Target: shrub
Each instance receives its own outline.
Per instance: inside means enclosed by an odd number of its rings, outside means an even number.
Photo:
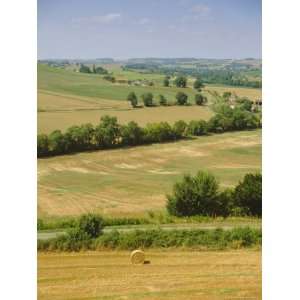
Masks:
[[[256,216],[262,216],[262,178],[261,174],[246,174],[243,180],[237,185],[235,189],[234,194],[235,205],[249,211],[249,214]]]
[[[188,97],[185,93],[181,92],[178,92],[176,95],[177,104],[180,105],[186,105],[187,103]]]
[[[101,235],[103,227],[103,220],[101,216],[92,214],[87,214],[82,216],[81,216],[78,223],[78,229],[80,229],[76,231],[81,232],[80,231],[84,233],[83,236],[87,235],[90,238],[95,238]]]
[[[209,173],[199,171],[194,178],[189,175],[185,175],[182,181],[175,184],[173,188],[173,195],[167,195],[168,202],[167,203],[167,208],[168,212],[172,215],[181,216],[204,215],[212,216],[217,214],[220,210],[218,198],[218,190],[219,186],[218,183],[213,175]]]

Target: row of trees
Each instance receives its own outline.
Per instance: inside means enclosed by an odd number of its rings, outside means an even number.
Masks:
[[[37,137],[37,157],[44,157],[100,149],[108,149],[117,147],[141,145],[143,144],[172,141],[184,138],[188,136],[199,136],[211,133],[218,133],[237,130],[252,129],[261,127],[261,121],[259,116],[250,112],[238,109],[233,109],[225,114],[218,113],[212,117],[209,121],[199,120],[190,121],[189,123],[179,120],[172,126],[166,122],[154,123],[147,124],[143,129],[136,123],[132,121],[125,125],[120,125],[117,121],[117,117],[103,116],[98,125],[86,124],[79,126],[71,126],[64,134],[59,130],[54,131],[48,135],[40,133]]]
[[[194,177],[190,175],[185,175],[182,181],[175,184],[173,188],[173,194],[167,196],[167,210],[172,215],[181,216],[191,216],[195,215],[214,216],[245,215],[258,216],[262,216],[262,178],[261,174],[246,174],[243,180],[234,188],[228,188],[222,191],[220,190],[218,181],[216,179],[212,174],[200,171]]]
[[[187,77],[185,76],[177,76],[173,82],[175,86],[181,88],[185,88],[187,85]],[[199,91],[199,93],[204,86],[204,85],[200,77],[196,77],[196,79],[193,84],[193,88]],[[163,86],[168,87],[170,86],[170,81],[171,77],[170,76],[166,76],[163,81]]]
[[[153,94],[149,92],[141,95],[141,99],[144,105],[144,106],[148,107],[155,106]],[[175,97],[176,99],[175,105],[187,105],[188,103],[188,95],[182,92],[178,92]],[[133,92],[130,92],[127,97],[127,99],[130,103],[133,108],[139,107],[137,95]],[[200,93],[195,95],[195,103],[198,105],[203,105],[207,102],[207,98],[201,94]],[[159,105],[166,106],[171,104],[168,101],[165,96],[160,94],[159,96],[158,94],[158,101]]]
[[[99,74],[104,75],[108,74],[108,71],[102,67],[101,66],[97,67],[94,65],[92,66],[92,70],[89,66],[82,64],[81,63],[79,70],[79,72],[84,73],[95,74]]]

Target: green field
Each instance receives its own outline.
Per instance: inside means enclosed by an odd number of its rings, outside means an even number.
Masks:
[[[194,174],[199,170],[208,170],[214,173],[220,181],[222,187],[235,185],[248,172],[261,171],[261,130],[256,130],[215,135],[172,143],[159,144],[114,150],[100,151],[61,156],[38,160],[38,214],[42,217],[79,215],[89,211],[97,212],[110,216],[140,216],[151,210],[160,211],[164,209],[166,200],[165,194],[170,192],[175,181],[180,179],[185,172]]]
[[[209,252],[203,251],[157,251],[153,250],[146,253],[146,259],[150,260],[150,264],[135,266],[130,264],[129,252],[123,251],[90,252],[80,253],[39,253],[38,258],[38,299],[43,300],[63,300],[67,299],[78,300],[119,300],[123,299],[132,300],[180,300],[184,299],[195,300],[207,300],[216,299],[220,300],[235,299],[261,299],[261,252],[256,250],[214,251]]]

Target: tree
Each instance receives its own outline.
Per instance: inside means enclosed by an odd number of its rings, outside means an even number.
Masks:
[[[176,86],[177,87],[185,88],[187,83],[187,78],[183,76],[178,76],[174,81],[174,83]]]
[[[167,100],[163,95],[159,95],[158,97],[159,101],[159,104],[163,106],[166,106],[167,104]]]
[[[138,145],[142,143],[143,142],[144,134],[143,129],[139,127],[137,123],[132,121],[127,124],[128,125],[123,125],[121,128],[122,143],[125,145],[130,145],[130,146],[134,145]]]
[[[94,73],[98,74],[102,74],[103,75],[108,74],[108,71],[102,67],[100,66],[98,67],[92,70],[94,70]]]
[[[204,86],[204,85],[201,79],[200,78],[199,76],[194,82],[193,86],[194,88],[195,89],[199,91],[201,91],[201,90]]]
[[[238,98],[236,102],[239,104],[239,108],[243,110],[249,111],[250,112],[252,110],[253,102],[247,98],[245,97],[243,98]]]
[[[188,127],[186,122],[182,120],[178,120],[180,121],[176,121],[173,126],[173,130],[176,138],[180,138],[184,136],[185,136],[187,127]]]
[[[168,87],[169,87],[170,83],[170,82],[168,77],[165,77],[163,81],[163,86]]]
[[[114,77],[111,75],[107,75],[103,76],[103,78],[104,79],[113,83],[115,83],[116,80],[115,77]]]
[[[195,97],[195,103],[198,105],[202,105],[206,103],[207,103],[207,98],[201,94],[196,94]]]
[[[147,124],[146,128],[145,129],[145,138],[148,143],[157,142],[162,142],[169,141],[174,139],[174,133],[171,126],[166,122],[162,122],[158,123],[153,123]]]
[[[190,175],[185,175],[182,181],[175,184],[173,188],[173,195],[167,195],[168,202],[167,203],[167,208],[168,212],[172,215],[181,216],[204,215],[211,216],[216,215],[219,210],[220,210],[219,205],[218,191],[219,185],[217,181],[213,175],[209,173],[205,172],[199,171],[194,178]]]
[[[141,96],[144,104],[146,107],[153,106],[153,94],[151,93],[146,93]]]
[[[91,73],[91,71],[89,67],[83,64],[81,64],[79,70],[79,72],[86,73]]]
[[[110,148],[117,144],[120,140],[120,126],[117,122],[117,118],[115,117],[111,117],[106,115],[101,118],[100,124],[95,128],[95,139],[98,147],[103,148]]]
[[[131,103],[132,107],[134,107],[135,109],[136,105],[137,107],[138,101],[136,94],[134,92],[130,92],[127,97],[127,100]]]
[[[186,105],[187,103],[188,97],[185,93],[181,92],[178,92],[176,95],[177,104],[180,105]]]
[[[248,210],[251,215],[256,216],[262,216],[262,174],[245,174],[243,181],[239,182],[234,191],[234,197],[235,205],[241,207],[246,210]]]
[[[37,137],[37,156],[40,157],[47,156],[49,153],[49,145],[48,136],[45,134],[39,134]]]
[[[68,150],[67,144],[68,144],[65,138],[65,137],[60,130],[55,130],[48,136],[49,144],[49,149],[51,153],[57,155],[66,153]]]
[[[91,214],[87,214],[82,216],[81,216],[78,222],[78,227],[81,232],[85,233],[91,238],[95,238],[101,235],[102,234],[103,224],[104,222],[102,217],[98,215]]]
[[[192,120],[189,124],[187,129],[188,133],[188,134],[196,136],[206,135],[208,130],[208,126],[206,121],[202,120],[198,121]]]

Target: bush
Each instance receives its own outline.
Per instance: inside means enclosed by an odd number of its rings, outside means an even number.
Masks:
[[[242,208],[247,211],[249,211],[249,214],[255,216],[262,216],[262,178],[261,174],[246,174],[243,180],[236,187],[234,191],[234,197],[235,205]]]
[[[167,195],[168,202],[167,203],[167,210],[171,215],[182,216],[202,215],[213,216],[217,214],[220,210],[219,204],[218,191],[219,185],[215,178],[212,174],[204,172],[199,171],[195,177],[189,175],[185,175],[182,181],[175,184],[173,188],[173,195]]]
[[[187,103],[188,97],[185,93],[181,92],[178,92],[176,95],[177,104],[180,105],[186,105]]]
[[[103,224],[103,220],[101,216],[92,214],[87,214],[82,216],[81,216],[78,223],[78,230],[76,231],[80,232],[80,231],[84,233],[83,236],[87,235],[90,238],[95,238],[102,234]]]

